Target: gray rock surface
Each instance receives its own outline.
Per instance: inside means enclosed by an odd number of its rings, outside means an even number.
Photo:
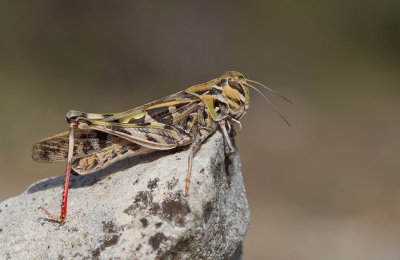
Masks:
[[[86,176],[72,176],[67,220],[62,226],[49,220],[38,207],[43,206],[53,213],[59,213],[62,188],[64,176],[46,179],[33,184],[21,195],[3,201],[0,205],[0,259],[69,259],[74,258],[107,259],[215,259],[240,258],[241,244],[249,223],[249,213],[243,181],[240,169],[240,161],[237,153],[232,156],[232,163],[224,156],[224,140],[218,131],[204,143],[195,157],[189,197],[183,197],[187,167],[188,149],[172,152],[160,152],[150,155],[127,159],[102,171]]]

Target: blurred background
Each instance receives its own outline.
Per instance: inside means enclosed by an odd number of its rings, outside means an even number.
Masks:
[[[272,111],[258,94],[253,91],[250,112],[242,119],[243,131],[236,137],[251,210],[251,224],[244,242],[245,259],[399,259],[400,255],[400,87],[400,1],[282,1],[193,1],[177,2],[173,1],[135,2],[53,1],[3,2],[0,11],[0,85],[1,89],[0,168],[0,200],[19,194],[35,181],[64,173],[65,163],[41,164],[33,162],[30,157],[32,143],[38,140],[66,130],[65,113],[70,109],[92,112],[119,112],[212,79],[229,70],[241,71],[247,77],[264,83],[293,100],[294,104],[290,105],[275,97],[270,98],[294,126],[290,128]]]

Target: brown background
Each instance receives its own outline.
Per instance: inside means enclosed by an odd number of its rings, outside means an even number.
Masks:
[[[274,96],[270,98],[294,125],[290,129],[268,107],[259,95],[253,92],[250,112],[242,121],[243,131],[237,138],[251,210],[251,225],[244,243],[246,259],[397,259],[400,255],[400,165],[399,161],[400,141],[400,75],[400,1],[287,1],[271,2],[262,1],[222,2],[191,1],[173,2],[169,1],[139,2],[115,1],[106,3],[87,1],[78,2],[30,1],[23,3],[16,1],[2,2],[0,10],[0,81],[1,91],[0,200],[17,194],[39,179],[63,174],[65,163],[37,164],[30,159],[31,145],[37,140],[66,130],[65,113],[70,109],[92,112],[118,112],[153,100],[216,77],[228,70],[240,71],[250,78],[267,84],[293,100],[295,104],[289,105]]]

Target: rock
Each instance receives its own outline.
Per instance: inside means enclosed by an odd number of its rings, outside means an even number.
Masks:
[[[192,179],[188,198],[183,196],[189,150],[183,149],[172,152],[157,152],[150,155],[127,159],[99,172],[86,176],[72,176],[66,223],[62,226],[48,219],[38,207],[43,206],[51,212],[59,214],[60,202],[64,176],[45,179],[30,186],[23,194],[3,201],[0,205],[0,259],[61,259],[65,258],[124,259],[225,259],[229,258],[240,259],[241,251],[241,242],[246,232],[249,222],[249,211],[241,172],[239,154],[233,154],[231,162],[225,158],[224,141],[221,134],[217,132],[204,143],[194,159]]]

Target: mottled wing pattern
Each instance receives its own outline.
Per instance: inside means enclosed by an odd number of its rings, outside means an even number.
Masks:
[[[73,158],[77,158],[98,152],[107,147],[112,147],[118,145],[123,141],[121,138],[102,132],[91,130],[85,130],[75,129],[74,136],[75,141]],[[32,151],[32,157],[35,161],[42,162],[62,161],[67,159],[68,151],[68,132],[64,132],[55,136],[44,139],[34,144]]]
[[[82,114],[87,121],[90,129],[86,130],[82,130],[78,128],[74,130],[74,159],[93,156],[117,149],[125,150],[121,148],[131,142],[150,148],[159,150],[166,149],[171,149],[177,146],[178,142],[190,142],[181,139],[189,138],[179,127],[174,129],[174,125],[179,125],[190,117],[189,115],[196,110],[201,100],[193,95],[181,90],[180,92],[121,113],[109,114],[97,114],[77,112]],[[34,145],[32,151],[32,157],[35,161],[42,162],[49,162],[66,160],[68,152],[68,131],[55,136],[41,140]]]
[[[152,123],[133,124],[113,123],[98,121],[88,120],[87,122],[89,128],[111,134],[132,142],[149,148],[161,150],[165,150],[175,148],[182,139],[183,138],[180,132],[176,129],[169,125],[154,122]]]

